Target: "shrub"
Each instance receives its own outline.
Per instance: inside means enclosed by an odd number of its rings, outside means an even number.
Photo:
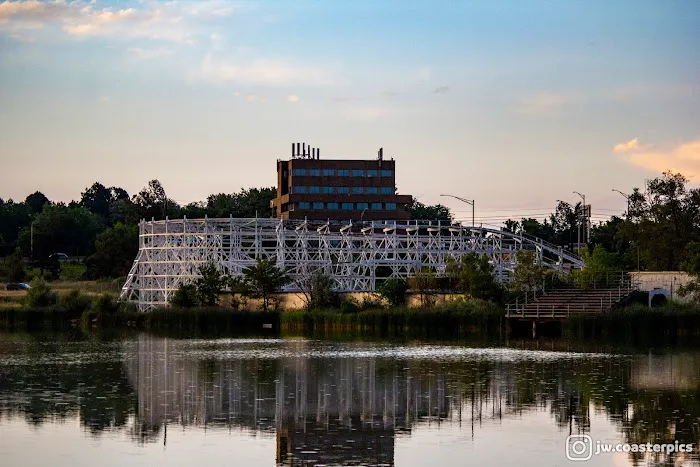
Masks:
[[[383,297],[384,297],[391,306],[400,306],[405,304],[408,287],[406,280],[399,278],[389,278],[381,283],[377,289],[377,292]]]
[[[340,309],[341,313],[354,313],[360,311],[360,306],[356,300],[352,297],[348,297],[341,301],[340,305]]]
[[[107,293],[105,293],[100,295],[93,301],[92,305],[91,310],[98,315],[103,316],[110,316],[115,315],[118,311],[118,305],[115,297]]]
[[[48,285],[44,280],[39,278],[32,281],[31,286],[25,298],[25,304],[30,307],[46,307],[56,304],[58,297],[56,293],[52,291]]]
[[[73,289],[59,298],[59,304],[61,308],[65,310],[70,320],[71,318],[79,318],[85,310],[89,308],[92,302],[91,298],[81,294],[79,290]]]
[[[59,276],[60,280],[67,281],[77,281],[83,279],[85,274],[88,268],[82,264],[75,262],[64,262],[60,264],[60,271]]]
[[[181,284],[172,297],[171,302],[173,306],[184,308],[191,308],[197,306],[199,303],[199,297],[196,285],[191,283],[192,284]]]

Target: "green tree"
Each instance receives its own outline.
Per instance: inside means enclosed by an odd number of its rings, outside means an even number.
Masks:
[[[604,284],[612,273],[619,271],[616,257],[605,249],[602,245],[596,245],[592,252],[587,249],[582,250],[582,258],[584,262],[584,268],[574,272],[574,278],[580,287],[589,288],[599,284]]]
[[[243,269],[243,277],[248,289],[248,293],[255,298],[262,298],[264,311],[268,311],[268,303],[270,295],[276,292],[289,282],[289,278],[285,271],[277,266],[271,261],[267,259],[257,259],[255,265]]]
[[[51,289],[43,279],[36,279],[31,282],[31,287],[25,297],[25,304],[30,307],[45,307],[55,305],[58,299],[58,295],[54,292]]]
[[[79,204],[94,214],[98,215],[106,220],[110,218],[110,207],[112,200],[112,191],[97,181],[82,193],[81,193],[81,199]]]
[[[118,222],[114,227],[107,229],[99,234],[95,241],[95,252],[87,258],[88,276],[94,279],[101,278],[117,278],[127,275],[138,252],[138,225],[127,226]]]
[[[422,306],[432,306],[435,302],[434,295],[433,295],[438,285],[438,281],[432,268],[424,267],[418,272],[408,278],[407,283],[411,291],[418,294],[420,302]]]
[[[24,203],[16,203],[9,199],[8,201],[0,203],[0,235],[3,240],[3,245],[0,249],[0,256],[13,252],[18,246],[18,240],[19,234],[25,227],[28,231],[31,223],[34,217],[33,209],[28,205]],[[29,244],[27,248],[23,250],[26,255],[29,255]]]
[[[42,193],[37,191],[27,196],[24,203],[36,214],[41,212],[45,204],[50,204],[50,200]]]
[[[405,304],[408,287],[407,281],[402,278],[389,278],[382,282],[377,289],[378,294],[386,299],[391,306],[400,306]]]
[[[191,308],[197,306],[199,303],[199,296],[196,284],[192,283],[188,284],[181,284],[173,295],[171,302],[173,306],[185,308]]]
[[[13,253],[5,258],[0,266],[2,266],[0,270],[1,275],[9,282],[20,282],[26,279],[27,275],[23,263],[21,251],[17,248]]]
[[[510,288],[516,291],[525,292],[536,290],[541,287],[543,283],[548,276],[548,268],[537,262],[534,252],[525,250],[519,250],[516,254],[516,260],[517,264],[513,272],[511,280],[509,284]]]
[[[269,202],[276,197],[277,193],[274,187],[269,188],[261,188],[243,189],[238,193],[228,194],[220,193],[211,195],[207,198],[206,209],[207,214],[211,217],[220,218],[225,218],[230,216],[243,218],[264,217],[272,217],[273,213]]]
[[[133,196],[132,201],[135,206],[140,218],[161,220],[168,216],[179,216],[180,212],[180,206],[173,200],[168,198],[164,188],[158,179],[153,179],[139,193]]]
[[[488,257],[474,252],[471,252],[464,255],[458,260],[448,259],[446,267],[447,274],[454,289],[473,298],[495,301],[502,299],[502,288],[499,283],[495,280],[492,267],[488,261]]]
[[[208,262],[199,268],[200,277],[194,283],[196,288],[199,301],[204,305],[211,306],[217,306],[221,291],[228,286],[230,280],[228,276],[220,270],[216,263],[212,262]]]
[[[450,223],[453,221],[454,217],[450,209],[440,204],[432,205],[426,205],[416,200],[415,199],[411,205],[407,207],[412,220],[419,220],[440,221]]]
[[[308,309],[320,309],[338,306],[339,302],[339,298],[334,289],[335,284],[333,279],[331,276],[320,271],[318,271],[311,275],[310,294],[310,299],[308,305]]]
[[[61,203],[50,205],[45,205],[42,212],[35,217],[33,235],[33,242],[34,258],[45,262],[51,254],[59,252],[74,256],[83,256],[89,254],[96,236],[104,227],[103,219],[80,206],[72,207],[72,208]],[[31,234],[28,228],[24,228],[19,238],[23,251],[30,252]]]

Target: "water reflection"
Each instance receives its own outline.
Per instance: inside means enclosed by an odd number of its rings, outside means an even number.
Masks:
[[[473,441],[475,433],[495,427],[503,439],[510,439],[509,426],[541,416],[548,417],[551,428],[541,433],[542,439],[552,441],[552,458],[564,462],[563,442],[569,433],[586,433],[615,442],[644,443],[698,443],[700,439],[700,353],[632,357],[596,354],[578,354],[437,346],[394,346],[375,344],[338,344],[298,340],[181,341],[144,336],[119,344],[2,344],[0,363],[0,433],[5,422],[19,417],[34,425],[77,418],[89,433],[113,432],[129,434],[139,447],[162,442],[168,449],[168,427],[189,430],[242,431],[250,436],[274,436],[278,465],[395,465],[398,442],[424,432],[444,433],[453,428]],[[623,454],[632,465],[686,465],[692,458],[681,454]],[[608,424],[613,437],[600,428]],[[502,453],[494,452],[492,458],[497,461]]]

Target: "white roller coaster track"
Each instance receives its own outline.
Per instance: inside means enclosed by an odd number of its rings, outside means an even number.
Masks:
[[[289,273],[292,280],[286,291],[295,291],[315,271],[322,270],[334,278],[337,292],[364,292],[375,291],[377,277],[407,277],[428,266],[438,275],[444,274],[447,258],[458,258],[469,252],[487,255],[498,280],[506,282],[516,264],[515,253],[521,249],[533,251],[540,263],[559,271],[584,266],[580,258],[539,239],[482,227],[468,227],[431,221],[336,223],[255,218],[204,219],[185,219],[140,222],[139,250],[122,290],[121,299],[136,302],[142,311],[167,304],[178,287],[199,277],[198,270],[201,265],[213,261],[229,274],[239,276],[244,268],[253,264],[259,258],[270,259]]]

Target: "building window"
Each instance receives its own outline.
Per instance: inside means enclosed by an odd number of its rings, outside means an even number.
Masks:
[[[296,176],[306,176],[306,169],[300,168],[302,169],[294,169],[293,171],[293,175]]]
[[[321,191],[319,186],[313,186],[309,187],[309,193],[314,194],[320,194],[320,190]]]
[[[371,204],[371,209],[374,210],[382,210],[382,203],[378,203],[376,202]]]
[[[323,193],[326,194],[333,194],[335,191],[335,187],[331,187],[325,186],[323,188]]]
[[[349,170],[345,169],[338,169],[337,172],[337,176],[349,176]]]
[[[331,202],[327,203],[327,209],[330,210],[338,210],[339,208],[339,204],[336,202]]]
[[[350,192],[349,187],[338,187],[337,189],[337,193],[340,194],[349,194]]]
[[[396,210],[396,203],[386,203],[386,210]]]
[[[365,189],[365,193],[367,194],[371,194],[375,195],[378,194],[378,188],[376,187],[366,187]]]
[[[293,188],[293,192],[299,194],[303,194],[307,193],[307,187],[305,186],[294,186]]]
[[[309,175],[312,176],[320,176],[320,169],[309,169]]]
[[[355,177],[363,177],[364,175],[364,170],[362,169],[353,169],[352,172],[352,176]]]
[[[353,208],[353,203],[342,203],[342,209],[345,210],[352,210]]]
[[[377,170],[367,170],[367,176],[370,177],[378,177],[379,175],[379,171]]]
[[[359,210],[363,210],[368,209],[368,203],[357,203],[357,205],[356,209]]]
[[[335,171],[333,170],[335,169],[323,169],[323,176],[334,176]]]
[[[363,191],[363,187],[352,187],[352,194],[363,194],[364,190]]]
[[[384,177],[391,177],[392,175],[392,170],[384,169],[382,169],[381,172],[381,176]]]
[[[322,202],[314,202],[313,205],[313,209],[318,210],[323,210],[324,208],[324,203]]]
[[[310,203],[308,202],[302,202],[304,201],[298,203],[299,210],[300,209],[309,209],[310,207]]]
[[[389,195],[394,193],[394,191],[393,187],[382,187],[381,190],[381,194],[384,194]]]

